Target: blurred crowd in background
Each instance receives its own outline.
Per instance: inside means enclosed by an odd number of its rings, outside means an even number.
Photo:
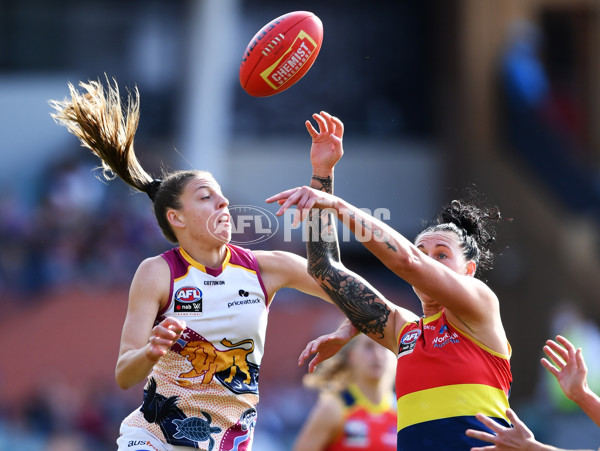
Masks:
[[[446,57],[436,48],[447,22],[456,24],[458,12],[443,2],[410,2],[304,1],[282,2],[231,0],[227,7],[217,6],[221,0],[152,1],[32,1],[0,0],[0,90],[18,79],[64,77],[64,91],[51,91],[37,106],[51,122],[47,100],[66,95],[66,83],[111,75],[127,86],[137,85],[142,93],[142,117],[135,150],[158,173],[162,165],[184,167],[178,148],[188,143],[218,147],[220,140],[186,139],[185,123],[202,128],[179,107],[193,92],[193,65],[211,66],[199,53],[195,62],[189,56],[203,48],[192,46],[198,17],[235,11],[238,26],[233,33],[235,54],[223,56],[234,62],[228,79],[227,113],[215,113],[215,126],[240,142],[265,136],[305,138],[301,124],[316,109],[326,108],[343,119],[349,136],[372,140],[418,140],[439,145],[441,132],[450,127],[440,123],[440,81],[434,81],[438,63]],[[0,144],[0,304],[3,327],[16,322],[26,323],[40,305],[66,293],[89,290],[118,290],[125,304],[129,283],[140,261],[172,247],[161,235],[145,194],[134,194],[121,182],[104,183],[95,178],[97,161],[78,149],[76,142],[51,136],[46,147],[18,157],[9,138]],[[590,121],[590,98],[600,95],[580,88],[593,73],[591,61],[579,58],[576,50],[595,42],[570,29],[585,23],[587,2],[575,1],[582,7],[567,20],[555,11],[540,16],[540,24],[520,20],[500,33],[507,43],[497,55],[494,95],[500,97],[501,141],[528,170],[533,184],[541,183],[566,217],[578,217],[600,236],[600,153]],[[120,391],[112,379],[92,380],[84,388],[74,387],[50,370],[42,385],[32,386],[29,394],[0,406],[0,450],[113,450],[120,421],[141,402],[141,390]],[[319,58],[304,80],[284,94],[258,101],[246,95],[237,84],[236,64],[247,41],[264,23],[285,12],[302,9],[314,11],[325,23],[325,42]],[[543,374],[540,366],[539,374],[523,374],[536,385],[518,388],[514,405],[540,441],[566,446],[599,446],[600,434]],[[261,375],[261,397],[255,444],[256,451],[288,450],[316,396],[301,386],[302,367],[286,380]],[[585,312],[585,303],[600,303],[599,290],[596,299],[574,304],[551,301],[542,334],[563,333],[582,348],[590,369],[590,385],[600,391],[600,311]],[[271,322],[290,307],[302,314],[313,310],[313,302],[292,294],[283,294],[272,310]],[[317,326],[298,332],[298,343],[334,329],[338,315],[333,311]],[[516,358],[533,362],[528,368],[536,368],[538,355],[523,356],[517,336],[509,333],[520,315],[504,316]],[[0,134],[7,137],[37,135],[26,123],[17,130],[2,120]],[[411,292],[388,286],[385,274],[372,274],[384,288],[394,291],[398,302],[410,302]],[[369,274],[372,258],[353,248],[349,261]],[[226,188],[241,181],[236,175],[218,178]],[[0,392],[10,393],[10,383],[0,371]],[[11,347],[31,346],[25,338],[11,337]],[[278,353],[272,329],[266,355]],[[0,100],[5,119],[17,108]],[[423,174],[423,184],[447,187]],[[216,27],[213,45],[227,32]],[[212,161],[207,155],[196,155],[191,162]],[[123,316],[105,319],[121,327]],[[457,9],[469,7],[470,1],[456,1]],[[500,274],[523,271],[517,264]],[[595,242],[596,263],[600,262],[600,244]],[[105,365],[113,368],[117,349]],[[449,160],[445,149],[438,157],[443,163]],[[83,363],[73,357],[73,372]],[[44,353],[44,343],[37,343],[37,352]],[[520,312],[519,307],[506,307],[510,313]],[[382,203],[394,201],[394,192]],[[77,311],[75,319],[90,312]],[[514,370],[517,385],[520,368]],[[532,0],[522,4],[543,5]]]
[[[167,245],[160,233],[148,202],[141,203],[132,198],[131,193],[122,183],[100,183],[93,175],[96,162],[69,158],[44,169],[44,178],[37,181],[36,201],[29,204],[8,188],[2,192],[0,203],[5,214],[0,218],[0,244],[2,251],[0,262],[0,287],[3,303],[8,303],[16,296],[22,299],[36,299],[45,291],[60,286],[83,284],[108,284],[127,287],[132,273],[140,262],[140,257],[160,253]]]

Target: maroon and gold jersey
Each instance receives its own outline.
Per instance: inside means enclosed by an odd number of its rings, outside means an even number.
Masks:
[[[485,443],[465,436],[465,429],[485,429],[475,417],[475,413],[482,413],[505,425],[510,425],[505,413],[509,405],[508,401],[512,380],[509,355],[503,355],[493,351],[451,324],[442,309],[438,314],[405,324],[399,335],[399,346],[396,381],[398,424],[398,450],[462,450]]]
[[[181,337],[155,365],[144,390],[144,400],[141,408],[130,414],[123,422],[127,426],[143,428],[170,444],[213,451],[250,450],[257,413],[259,369],[264,349],[268,312],[268,295],[263,284],[256,258],[251,251],[227,244],[227,254],[221,268],[208,268],[195,261],[180,247],[161,254],[171,269],[171,291],[168,304],[158,313],[157,322],[168,316],[184,320],[187,326]]]
[[[396,451],[396,414],[393,397],[384,399],[377,405],[370,402],[355,385],[351,385],[348,389],[341,392],[340,396],[344,406],[344,427],[342,433],[325,451]]]

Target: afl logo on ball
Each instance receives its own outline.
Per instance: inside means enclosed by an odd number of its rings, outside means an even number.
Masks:
[[[177,290],[174,297],[175,302],[174,305],[174,313],[182,315],[202,315],[202,291],[196,287],[190,286],[186,286]]]

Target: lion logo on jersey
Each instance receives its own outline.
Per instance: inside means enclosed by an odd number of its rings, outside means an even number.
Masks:
[[[225,346],[226,350],[220,350],[214,347],[212,343],[204,340],[190,341],[178,352],[192,364],[192,370],[179,374],[178,384],[182,386],[192,385],[191,378],[203,376],[202,384],[210,384],[215,376],[224,385],[236,393],[251,392],[257,392],[258,366],[248,362],[247,356],[254,351],[254,343],[252,339],[248,339],[233,343],[225,338],[220,343]],[[250,348],[243,347],[250,344]]]

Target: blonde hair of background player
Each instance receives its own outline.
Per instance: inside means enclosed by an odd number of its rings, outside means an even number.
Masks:
[[[344,407],[338,393],[352,384],[356,385],[363,395],[374,405],[378,405],[387,398],[393,400],[394,395],[393,388],[395,376],[395,357],[391,352],[363,334],[359,334],[345,345],[340,352],[320,365],[316,371],[305,375],[303,381],[305,386],[319,390],[320,394],[317,402],[311,411],[297,438],[293,451],[322,451],[337,437],[343,432],[344,422]]]

